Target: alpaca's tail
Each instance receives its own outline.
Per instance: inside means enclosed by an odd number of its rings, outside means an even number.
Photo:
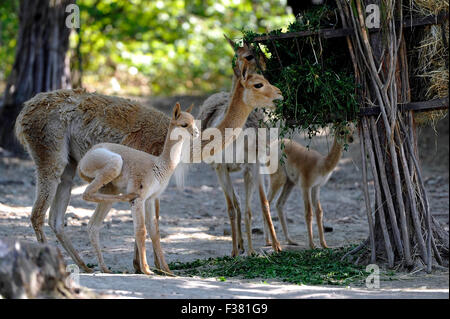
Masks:
[[[24,111],[22,108],[22,110],[17,117],[15,123],[14,129],[16,138],[20,142],[22,146],[26,147],[26,141],[24,136],[23,127],[23,119]]]

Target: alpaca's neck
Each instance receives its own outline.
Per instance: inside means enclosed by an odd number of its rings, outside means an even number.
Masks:
[[[236,74],[233,73],[232,83],[231,90],[230,92],[233,93],[235,89],[239,79],[238,78],[236,75]]]
[[[325,158],[323,163],[324,173],[329,173],[334,170],[334,169],[337,165],[342,155],[343,146],[342,145],[338,140],[339,139],[335,136],[333,144],[331,149]]]
[[[159,157],[160,162],[164,165],[167,170],[171,171],[175,170],[176,167],[179,163],[181,159],[182,146],[184,141],[184,139],[181,135],[177,140],[173,140],[170,138],[172,131],[177,127],[171,124],[170,125],[166,137],[163,149]]]
[[[227,110],[221,122],[214,128],[208,128],[203,131],[202,134],[206,138],[211,135],[211,138],[201,141],[201,149],[203,150],[206,145],[213,151],[208,154],[210,156],[214,155],[214,151],[220,152],[236,139],[236,134],[225,134],[225,130],[228,129],[242,128],[253,108],[245,103],[243,99],[244,88],[240,82],[236,80],[232,93]],[[220,132],[220,139],[214,138],[216,132]]]

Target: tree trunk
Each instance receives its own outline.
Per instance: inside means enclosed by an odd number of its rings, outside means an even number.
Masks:
[[[9,240],[4,240],[0,239],[0,298],[15,299],[69,298],[74,299],[98,298],[100,296],[91,292],[87,289],[78,286],[76,279],[78,268],[71,266],[67,268],[60,252],[57,248],[50,245]],[[69,272],[74,274],[69,277]]]
[[[15,120],[22,107],[23,103],[38,93],[63,88],[70,88],[70,72],[67,64],[66,53],[68,49],[70,29],[66,26],[65,21],[68,14],[65,10],[67,5],[75,2],[75,0],[20,0],[19,19],[20,23],[17,42],[15,60],[4,94],[3,103],[0,107],[0,146],[12,151],[18,152],[20,148],[19,144],[14,137],[14,126]]]
[[[351,1],[352,9],[344,0],[339,0],[343,22],[355,29],[355,35],[349,44],[354,62],[357,82],[360,88],[361,104],[368,106],[379,106],[381,110],[380,116],[363,116],[360,122],[360,137],[363,144],[362,151],[363,168],[369,167],[373,177],[375,190],[374,212],[371,211],[368,195],[366,197],[370,231],[370,263],[382,264],[386,262],[390,268],[401,267],[408,269],[423,267],[427,272],[431,272],[433,266],[448,266],[448,234],[438,222],[433,219],[422,177],[422,173],[418,160],[417,141],[412,112],[401,112],[397,105],[410,102],[410,94],[406,46],[402,34],[401,23],[395,25],[394,20],[401,18],[400,12],[402,5],[400,0],[383,1],[379,0],[364,0],[364,5],[375,4],[381,9],[392,12],[381,12],[382,28],[379,32],[368,34],[365,25],[365,10],[360,1]],[[363,184],[367,189],[367,178],[364,177]],[[368,159],[370,165],[364,165]]]

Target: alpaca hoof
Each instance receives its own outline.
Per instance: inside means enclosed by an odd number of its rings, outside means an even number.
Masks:
[[[273,245],[272,246],[275,252],[281,252],[282,250],[281,245],[277,242]]]
[[[94,273],[94,270],[86,266],[84,267],[82,267],[85,272],[88,273]]]
[[[327,244],[325,243],[321,243],[322,248],[328,249],[329,248]]]
[[[136,275],[137,274],[141,274],[143,273],[139,264],[139,261],[133,261],[133,267]]]
[[[231,257],[235,257],[239,256],[239,252],[238,251],[233,249],[231,253]]]
[[[124,196],[124,201],[128,201],[130,202],[134,200],[140,196],[136,193],[130,193],[125,195]]]
[[[163,273],[164,274],[171,277],[175,277],[174,273],[168,268],[162,271]]]
[[[154,274],[147,265],[146,267],[143,267],[143,273],[147,275],[152,275]]]
[[[250,251],[250,248],[247,252],[247,256],[251,257],[252,256],[256,256],[258,255],[256,251],[252,249]]]
[[[101,270],[104,274],[105,273],[112,274],[112,273],[113,272],[106,267],[102,267]]]

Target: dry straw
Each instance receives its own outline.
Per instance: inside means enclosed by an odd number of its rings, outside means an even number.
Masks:
[[[417,57],[417,63],[412,70],[414,76],[419,77],[424,85],[421,94],[427,99],[442,98],[448,95],[448,83],[449,79],[448,58],[448,47],[449,23],[447,19],[443,25],[434,25],[426,26],[413,50]],[[410,0],[409,9],[415,14],[422,16],[441,13],[449,11],[449,1],[443,0]],[[448,112],[447,110],[438,110],[431,112],[416,113],[415,118],[417,124],[422,125],[429,124],[433,125],[440,119],[444,118]]]

